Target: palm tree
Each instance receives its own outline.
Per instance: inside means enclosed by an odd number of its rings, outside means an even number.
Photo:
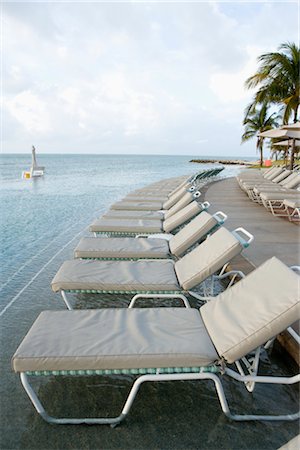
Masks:
[[[293,115],[293,121],[297,122],[298,110],[300,102],[299,98],[300,90],[300,50],[296,44],[287,42],[280,45],[278,52],[267,53],[260,56],[258,60],[261,64],[257,73],[247,79],[245,83],[246,88],[250,89],[259,86],[259,88],[254,97],[254,102],[248,107],[248,112],[253,110],[257,104],[266,103],[282,104],[283,108],[283,123],[287,124],[291,115]]]
[[[278,121],[277,123],[278,116],[273,117],[275,113],[268,115],[268,106],[265,102],[260,109],[254,109],[252,108],[249,112],[249,106],[246,110],[246,115],[243,124],[245,126],[245,130],[242,136],[242,144],[257,135],[257,140],[256,147],[260,154],[260,166],[264,165],[263,164],[263,144],[264,138],[258,135],[262,132],[278,126]]]

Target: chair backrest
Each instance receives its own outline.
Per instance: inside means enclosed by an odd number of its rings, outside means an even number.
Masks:
[[[169,193],[168,197],[170,197],[175,194],[176,194],[178,190],[179,190],[183,187],[188,188],[190,185],[189,181],[187,180],[189,179],[186,179],[182,182],[175,188]]]
[[[279,184],[284,180],[290,175],[291,175],[292,171],[290,170],[283,170],[282,172],[273,179],[271,181],[274,183],[279,183]]]
[[[193,219],[172,237],[169,242],[169,246],[170,250],[173,255],[178,256],[182,255],[186,250],[200,240],[202,236],[204,236],[217,224],[217,220],[210,214],[204,211]]]
[[[239,254],[243,248],[241,241],[234,235],[224,227],[223,226],[198,246],[175,263],[175,269],[180,286],[185,290],[188,290],[193,288],[220,269],[235,256]]]
[[[287,177],[279,183],[282,186],[284,186],[297,177],[298,174],[292,171],[291,172],[288,177]]]
[[[274,256],[243,279],[208,303],[200,308],[201,315],[208,332],[220,357],[224,358],[229,363],[234,362],[281,332],[300,318],[299,285],[300,277]]]
[[[168,199],[163,203],[163,208],[164,210],[168,210],[169,209],[179,201],[187,191],[187,190],[189,187],[189,185],[188,184],[184,184],[181,188],[176,191],[176,193],[170,195]]]
[[[269,180],[271,180],[278,176],[284,169],[280,167],[276,167],[273,171],[265,175],[265,178]]]
[[[268,169],[262,169],[264,170],[262,175],[265,179],[267,175],[272,173],[276,168],[276,166],[274,166]]]
[[[187,250],[203,238],[219,224],[217,217],[210,214],[204,211],[193,219],[171,238],[169,242],[169,247],[172,254],[178,257],[182,255]]]
[[[188,204],[188,205],[181,209],[170,217],[164,220],[163,225],[163,230],[168,233],[169,233],[174,230],[178,227],[183,225],[183,224],[191,219],[196,215],[200,213],[203,209],[204,208],[202,204],[197,202],[198,201],[192,201],[192,202]]]
[[[295,177],[291,180],[290,180],[283,186],[287,189],[292,189],[297,188],[300,184],[300,175],[298,172]]]
[[[192,192],[186,192],[171,208],[166,211],[165,215],[165,219],[169,218],[170,217],[181,209],[183,208],[191,202],[191,201],[200,196],[200,194],[198,194],[195,196],[196,193],[195,192],[191,193]]]

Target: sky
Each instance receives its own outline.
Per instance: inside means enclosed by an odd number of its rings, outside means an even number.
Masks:
[[[241,145],[242,125],[244,110],[251,100],[254,91],[245,90],[244,81],[258,69],[257,57],[263,53],[276,51],[282,42],[298,42],[299,30],[299,1],[293,1],[187,1],[112,1],[24,2],[3,1],[1,16],[1,45],[2,49],[1,84],[3,103],[1,122],[1,152],[6,153],[29,153],[33,144],[39,153],[103,153],[200,155],[256,156],[255,139]]]

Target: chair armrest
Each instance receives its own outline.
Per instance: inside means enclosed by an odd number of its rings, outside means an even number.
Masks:
[[[213,215],[213,216],[217,221],[219,224],[222,224],[227,220],[228,216],[224,213],[221,211],[219,211],[214,214]]]
[[[247,248],[254,239],[254,236],[242,227],[238,227],[231,233],[240,241],[244,248]],[[245,238],[238,233],[240,233],[248,238],[248,240],[244,239]]]

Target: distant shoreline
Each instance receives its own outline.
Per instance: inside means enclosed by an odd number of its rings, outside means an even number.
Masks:
[[[199,163],[217,163],[225,165],[250,165],[250,166],[257,163],[256,161],[235,160],[226,160],[206,159],[193,159],[188,162]]]

